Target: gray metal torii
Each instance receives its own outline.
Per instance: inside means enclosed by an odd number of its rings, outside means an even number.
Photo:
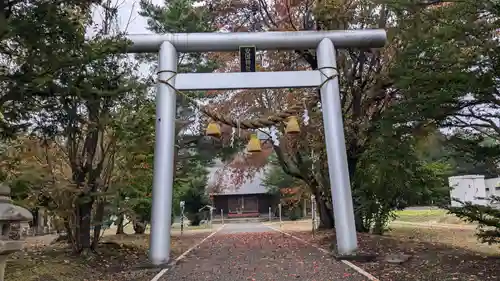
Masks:
[[[159,52],[158,79],[168,81],[171,86],[159,82],[156,98],[156,134],[154,156],[154,169],[150,250],[149,256],[152,263],[158,265],[168,263],[170,252],[170,236],[173,182],[174,174],[173,168],[175,137],[176,94],[175,89],[182,91],[195,90],[212,90],[320,87],[322,108],[332,200],[336,226],[337,248],[339,254],[351,254],[358,248],[348,167],[338,80],[336,76],[336,57],[335,48],[376,48],[383,47],[387,41],[386,32],[382,29],[369,29],[365,30],[238,33],[205,33],[151,34],[129,35],[125,37],[133,43],[126,52],[131,53]],[[178,52],[211,52],[238,51],[240,46],[254,45],[259,50],[293,50],[316,49],[318,68],[323,70],[301,71],[226,73],[177,73]]]

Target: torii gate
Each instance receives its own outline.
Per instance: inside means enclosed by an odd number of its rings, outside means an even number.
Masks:
[[[169,262],[172,195],[174,172],[173,168],[175,139],[176,91],[248,89],[320,87],[330,183],[334,214],[336,229],[337,249],[339,254],[351,254],[358,248],[348,167],[338,80],[336,76],[336,55],[335,48],[374,48],[383,47],[387,41],[385,29],[368,29],[366,30],[322,31],[236,33],[191,33],[131,35],[125,37],[133,43],[127,52],[132,53],[159,52],[158,78],[170,84],[159,83],[156,98],[156,141],[154,155],[154,169],[150,253],[150,260],[155,265],[165,264]],[[176,74],[178,57],[177,52],[211,52],[238,51],[240,46],[254,46],[259,50],[295,50],[316,49],[318,68],[322,70],[269,72],[220,73],[184,73]]]

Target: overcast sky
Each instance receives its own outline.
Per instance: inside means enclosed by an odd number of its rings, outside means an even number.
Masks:
[[[121,31],[126,31],[131,34],[139,34],[150,33],[146,28],[147,24],[145,19],[138,15],[139,8],[139,0],[112,0],[113,6],[119,7],[118,12],[118,21]],[[93,16],[95,21],[99,22],[103,20],[102,11],[96,9]],[[163,5],[164,0],[149,0],[153,3],[159,5]]]

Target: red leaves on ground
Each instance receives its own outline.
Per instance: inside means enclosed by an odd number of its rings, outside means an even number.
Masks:
[[[319,281],[338,280],[345,280],[360,281],[366,279],[333,258],[323,253],[294,239],[276,232],[248,232],[241,233],[217,234],[203,244],[190,255],[178,266],[168,273],[164,280],[222,280],[226,281],[243,280],[272,280],[276,281],[285,280],[315,280]],[[255,227],[249,227],[245,231],[261,231],[267,231],[264,226],[255,224]]]
[[[425,281],[448,280],[476,281],[499,280],[500,276],[500,255],[496,256],[491,256],[458,248],[452,248],[442,244],[417,241],[400,240],[395,238],[374,235],[362,234],[358,234],[358,239],[360,248],[360,252],[369,253],[376,253],[379,257],[376,262],[366,263],[357,263],[357,265],[367,271],[381,280],[388,281],[414,280]],[[331,231],[317,233],[313,239],[310,232],[294,232],[294,235],[319,246],[325,249],[329,249],[335,242],[335,234]],[[402,264],[391,264],[382,260],[386,254],[405,253],[412,256],[410,259]]]

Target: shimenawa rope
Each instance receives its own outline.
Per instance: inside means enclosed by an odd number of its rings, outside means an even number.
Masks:
[[[298,102],[287,109],[269,116],[252,119],[240,120],[234,119],[229,116],[219,113],[207,106],[201,106],[191,97],[175,88],[169,81],[177,75],[177,72],[167,70],[158,72],[158,74],[167,72],[173,75],[166,80],[158,79],[159,82],[167,85],[177,93],[183,96],[195,106],[204,114],[208,116],[215,121],[221,122],[234,128],[243,129],[260,129],[273,126],[286,121],[290,117],[296,115],[302,110],[303,106],[301,103],[305,103],[302,101]],[[327,78],[317,87],[321,88],[324,84],[338,76],[338,70],[333,67],[324,67],[318,69],[322,75]],[[314,95],[307,100],[306,104],[311,105],[316,104],[319,100],[318,95]],[[332,69],[337,71],[336,74],[328,76],[322,70],[324,69]]]

